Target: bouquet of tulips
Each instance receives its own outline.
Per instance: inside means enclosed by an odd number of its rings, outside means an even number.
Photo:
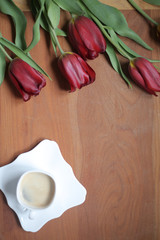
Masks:
[[[160,91],[160,75],[152,63],[157,60],[146,59],[131,49],[121,40],[120,36],[129,38],[149,50],[153,50],[142,38],[129,28],[126,20],[123,14],[117,9],[108,5],[104,4],[97,0],[74,0],[70,1],[66,0],[34,0],[30,1],[31,9],[35,19],[35,23],[33,27],[33,35],[31,43],[26,47],[25,36],[26,20],[24,15],[18,7],[11,1],[1,0],[0,5],[0,11],[11,16],[14,22],[16,31],[16,36],[15,43],[12,43],[0,35],[0,56],[1,60],[0,69],[2,73],[0,77],[0,81],[3,81],[5,69],[5,55],[11,61],[9,68],[9,75],[11,80],[25,101],[29,100],[31,96],[39,94],[40,90],[45,86],[46,82],[42,74],[44,74],[49,77],[40,66],[35,63],[30,56],[29,51],[37,44],[40,39],[40,26],[49,34],[57,59],[59,69],[68,81],[72,92],[95,81],[95,71],[87,64],[87,59],[95,59],[101,53],[106,54],[109,58],[112,66],[121,76],[130,87],[131,83],[123,71],[118,57],[117,52],[128,59],[128,67],[131,78],[142,88],[147,92],[154,95]],[[68,31],[66,32],[59,28],[60,17],[61,11],[66,11],[70,13],[71,18],[68,24]],[[64,52],[59,41],[59,37],[67,37],[75,52]],[[11,50],[17,56],[13,59],[5,52],[5,47]],[[134,7],[136,6],[134,0],[128,0]],[[157,35],[159,38],[159,24],[157,24]],[[149,1],[155,1],[157,0],[147,0]]]

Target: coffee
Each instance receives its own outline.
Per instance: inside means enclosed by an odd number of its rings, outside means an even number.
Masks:
[[[23,176],[19,183],[18,189],[19,195],[19,200],[22,204],[27,206],[30,208],[44,208],[48,206],[51,202],[54,196],[55,188],[55,184],[53,179],[48,175],[41,172],[29,172]]]

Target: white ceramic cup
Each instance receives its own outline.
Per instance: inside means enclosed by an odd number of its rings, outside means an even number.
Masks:
[[[33,171],[28,171],[23,174],[20,178],[17,185],[16,193],[17,199],[20,204],[22,207],[23,211],[29,210],[28,218],[33,219],[37,210],[45,209],[49,207],[52,203],[54,199],[56,189],[55,182],[52,176],[48,173],[43,171],[37,170],[31,170]]]

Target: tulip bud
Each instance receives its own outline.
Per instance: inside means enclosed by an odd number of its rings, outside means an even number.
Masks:
[[[71,20],[68,27],[68,34],[69,40],[72,45],[79,55],[84,59],[93,59],[97,57],[99,53],[101,53],[105,52],[106,48],[106,42],[100,30],[94,22],[90,19],[84,16],[80,16],[73,19]]]
[[[158,71],[156,69],[147,59],[138,57],[140,58],[137,58],[132,61],[130,61],[129,68],[129,72],[134,82],[135,82],[142,88],[150,94],[157,96],[155,92],[160,92],[160,75]]]
[[[21,59],[17,58],[16,58],[14,59],[13,59],[9,66],[8,72],[9,74],[10,79],[17,89],[23,98],[24,101],[28,101],[32,95],[36,95],[35,96],[39,94],[41,89],[46,85],[46,81],[44,77],[38,71],[33,68],[28,64]]]
[[[95,78],[95,73],[93,69],[78,55],[74,53],[65,53],[59,58],[58,62],[58,66],[60,70],[69,83],[71,88],[71,92],[75,91],[77,87],[79,89],[86,85],[90,84],[90,83],[94,82]]]

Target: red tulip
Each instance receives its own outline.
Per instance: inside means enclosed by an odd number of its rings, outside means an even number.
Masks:
[[[90,19],[84,16],[80,16],[73,19],[71,20],[69,24],[68,31],[68,36],[70,41],[72,45],[79,55],[81,55],[83,59],[93,59],[97,57],[99,53],[105,52],[106,48],[106,42],[100,30],[94,22]]]
[[[10,63],[9,68],[9,76],[11,80],[23,98],[24,101],[28,101],[32,95],[36,95],[35,96],[39,94],[41,89],[46,85],[46,81],[44,77],[36,70],[33,68],[28,64],[21,59],[17,58],[16,58]]]
[[[130,61],[129,68],[129,72],[133,80],[134,81],[142,88],[149,93],[157,96],[155,92],[160,92],[160,74],[152,64],[147,60],[144,58],[139,58],[141,57],[137,58],[132,61]]]
[[[78,55],[74,53],[65,53],[59,58],[58,62],[58,66],[60,70],[69,83],[71,88],[71,92],[75,91],[77,87],[79,89],[86,85],[90,84],[90,83],[94,82],[95,78],[95,73],[93,69]]]

